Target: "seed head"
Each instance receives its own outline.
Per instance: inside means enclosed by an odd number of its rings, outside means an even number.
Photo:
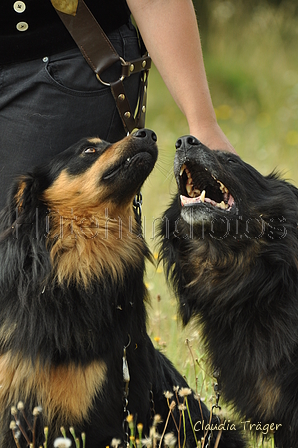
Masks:
[[[164,445],[170,447],[175,447],[177,439],[176,438],[173,433],[166,433],[164,437]]]
[[[17,404],[17,409],[21,411],[24,410],[24,403],[22,401],[18,401],[20,402]]]
[[[164,392],[164,394],[165,398],[169,399],[173,397],[173,393],[169,391],[168,391]]]
[[[155,426],[163,421],[162,420],[162,419],[160,415],[159,414],[155,414],[154,417],[153,422],[153,426]]]
[[[192,392],[190,388],[181,388],[179,391],[179,395],[180,397],[184,397],[190,395]]]
[[[175,408],[176,404],[176,402],[174,400],[170,403],[169,408],[171,410],[173,410]]]
[[[72,443],[70,439],[66,438],[58,437],[54,442],[54,448],[67,448],[71,447]]]
[[[37,416],[41,414],[42,412],[42,407],[40,406],[38,406],[34,408],[33,411],[33,416]]]
[[[12,406],[11,409],[11,414],[14,416],[18,415],[17,414],[17,408],[14,406]]]
[[[10,422],[10,428],[11,430],[15,430],[17,426],[16,422],[13,420]]]

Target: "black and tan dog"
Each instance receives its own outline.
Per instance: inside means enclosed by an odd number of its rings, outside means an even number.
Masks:
[[[181,315],[185,325],[193,316],[202,326],[203,338],[213,367],[220,369],[224,395],[247,420],[245,430],[259,429],[264,434],[274,429],[278,448],[298,447],[298,247],[297,232],[298,210],[298,190],[274,174],[264,177],[252,167],[233,154],[210,150],[193,137],[187,136],[178,140],[174,168],[179,193],[165,213],[161,230],[162,242],[161,257],[166,265],[168,277],[173,285],[179,298]]]
[[[143,434],[147,435],[155,411],[165,423],[170,409],[163,394],[174,386],[187,387],[186,383],[165,357],[155,350],[147,334],[145,303],[147,295],[144,279],[144,262],[149,253],[134,214],[132,199],[153,168],[157,157],[156,136],[152,131],[142,130],[113,145],[96,138],[83,140],[54,158],[50,163],[36,169],[16,182],[9,198],[7,208],[1,213],[0,254],[0,448],[15,448],[15,439],[19,434],[18,446],[41,446],[43,442],[43,426],[49,426],[48,446],[52,446],[54,440],[60,433],[59,428],[73,426],[78,436],[82,430],[86,433],[87,448],[100,448],[110,444],[112,439],[126,440],[127,425],[122,423],[130,411],[136,421],[144,424]],[[191,395],[188,400],[194,424],[203,419],[209,423],[208,409]],[[227,433],[222,435],[220,447],[242,447],[243,443],[237,434]],[[29,417],[34,406],[42,406],[41,421],[35,426],[36,417]],[[186,415],[187,444],[194,446],[194,439],[189,420]],[[211,432],[198,431],[197,438],[209,440]],[[175,423],[171,417],[167,431],[175,431]],[[20,400],[24,403],[19,410],[10,411]],[[180,411],[176,407],[173,412],[178,423]],[[10,421],[15,418],[18,422],[9,429]],[[22,406],[24,406],[28,421],[24,420]]]

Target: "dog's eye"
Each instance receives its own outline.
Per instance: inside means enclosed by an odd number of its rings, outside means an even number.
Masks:
[[[93,153],[97,152],[95,151],[97,150],[93,147],[88,147],[90,148],[86,148],[84,151],[84,153],[88,154]]]

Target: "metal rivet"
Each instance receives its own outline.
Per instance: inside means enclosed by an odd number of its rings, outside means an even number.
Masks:
[[[142,108],[142,112],[145,113],[146,111],[146,107],[144,105]]]
[[[24,12],[26,8],[26,4],[22,1],[16,1],[13,6],[13,7],[15,11],[15,12],[19,13],[23,13]]]
[[[126,118],[130,118],[131,115],[129,111],[128,111],[124,113],[124,117]]]
[[[45,57],[41,60],[46,63],[47,61],[48,63],[49,58],[47,57]]]
[[[133,72],[135,68],[133,63],[132,65],[131,63],[130,68],[130,72]]]
[[[147,63],[145,59],[142,63],[142,67],[145,68]]]
[[[120,101],[124,101],[125,97],[125,95],[123,94],[119,94],[118,97],[119,102]]]
[[[18,22],[16,26],[17,30],[22,32],[27,30],[29,26],[27,22]]]

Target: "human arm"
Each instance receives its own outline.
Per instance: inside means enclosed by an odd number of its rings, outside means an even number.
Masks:
[[[126,0],[139,28],[147,49],[176,103],[186,117],[189,127],[189,132],[212,149],[221,149],[236,152],[219,126],[217,122],[210,94],[205,71],[199,33],[193,4],[191,0]]]

